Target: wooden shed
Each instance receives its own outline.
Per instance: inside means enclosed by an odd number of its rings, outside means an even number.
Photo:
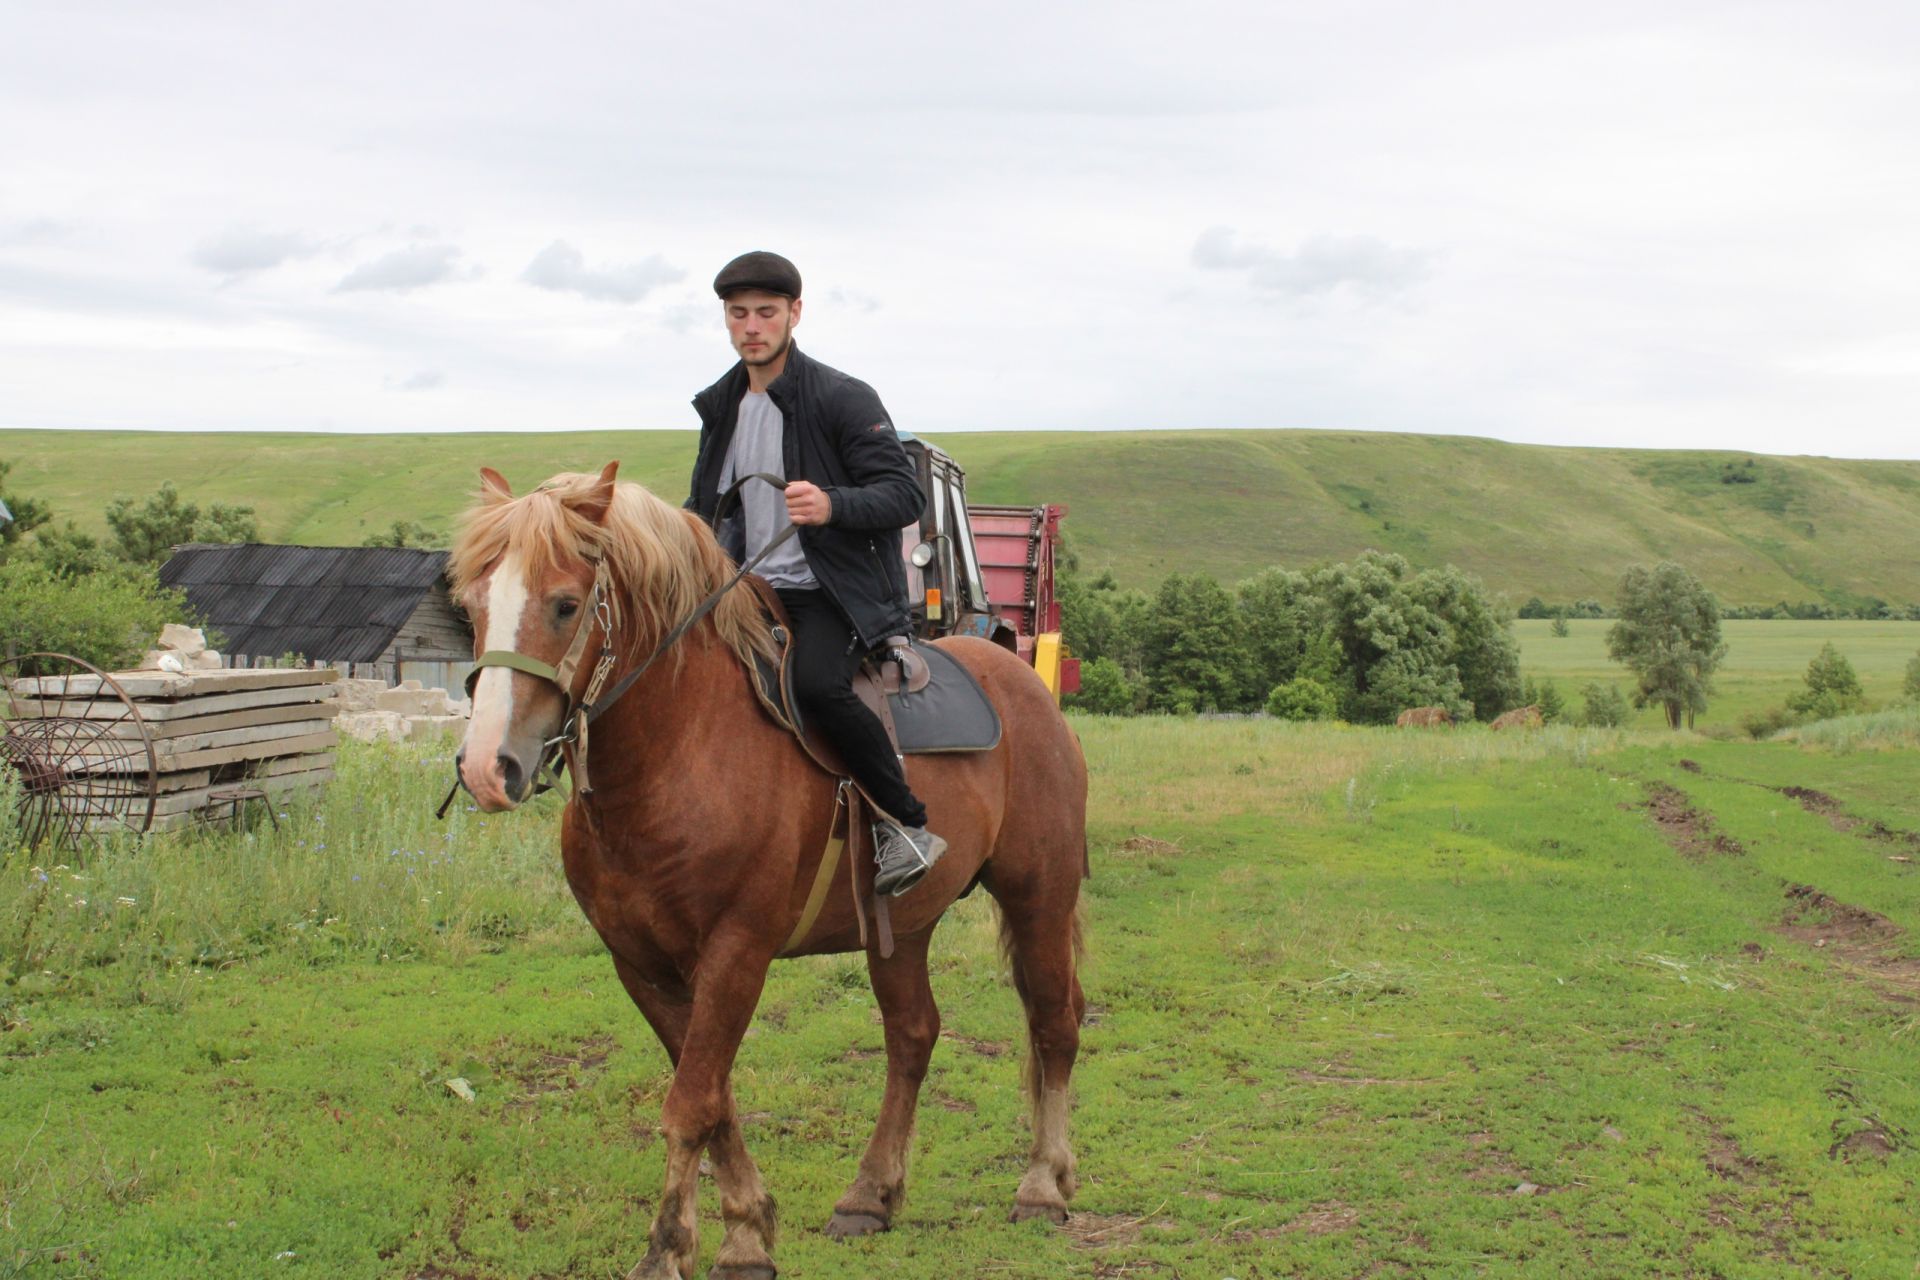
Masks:
[[[159,572],[162,584],[183,590],[194,608],[223,639],[223,656],[233,666],[267,666],[291,653],[311,663],[334,665],[350,676],[385,678],[394,683],[412,675],[430,686],[456,689],[474,652],[471,626],[450,600],[445,579],[446,551],[405,548],[189,544],[178,547]]]

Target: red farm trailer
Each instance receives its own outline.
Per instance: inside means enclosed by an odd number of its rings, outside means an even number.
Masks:
[[[979,635],[1009,648],[1033,665],[1056,697],[1079,690],[1079,663],[1063,655],[1054,563],[1065,505],[1022,506],[968,505],[964,470],[941,449],[902,431],[901,438],[918,471],[926,503],[921,521],[902,532],[916,634],[929,638],[959,634]]]

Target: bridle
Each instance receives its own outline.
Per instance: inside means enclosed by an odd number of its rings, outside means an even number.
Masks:
[[[595,575],[589,603],[560,662],[554,666],[513,649],[485,650],[476,660],[464,683],[470,705],[481,672],[490,667],[510,668],[543,679],[556,688],[565,703],[559,732],[542,743],[540,756],[533,772],[535,794],[558,787],[560,763],[563,757],[577,797],[592,794],[587,759],[591,724],[609,709],[666,652],[715,608],[723,597],[779,546],[797,533],[799,526],[791,524],[676,625],[644,661],[611,688],[602,690],[618,659],[614,646],[609,572],[604,559],[595,561]],[[786,480],[767,473],[749,473],[728,489],[715,508],[714,523],[718,525],[749,481],[758,479],[784,491]],[[597,623],[602,639],[587,686],[578,700],[571,688]],[[462,785],[456,756],[456,780],[435,814],[442,819]]]

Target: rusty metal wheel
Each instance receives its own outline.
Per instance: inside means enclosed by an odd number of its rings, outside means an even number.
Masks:
[[[144,832],[151,826],[157,797],[158,770],[152,732],[133,702],[113,676],[74,656],[55,653],[35,653],[0,662],[0,770],[13,774],[17,825],[29,848],[50,842],[73,846],[115,831]]]

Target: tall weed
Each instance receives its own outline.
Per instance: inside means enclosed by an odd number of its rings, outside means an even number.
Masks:
[[[1776,740],[1793,741],[1806,748],[1844,754],[1860,750],[1885,750],[1903,747],[1920,746],[1920,706],[1906,705],[1869,713],[1827,719],[1787,730],[1777,735]]]
[[[326,964],[345,959],[459,958],[531,934],[583,927],[560,870],[557,841],[558,796],[548,795],[514,813],[487,816],[457,802],[443,823],[432,814],[453,774],[443,747],[345,743],[338,749],[336,779],[322,794],[278,803],[275,824],[256,808],[244,830],[211,827],[139,837],[123,835],[76,853],[42,852],[38,860],[15,856],[0,874],[0,954],[13,953],[15,971],[61,982],[80,981],[139,999],[152,998],[170,975],[200,967],[221,967],[270,954],[297,964]]]
[[[23,789],[19,771],[0,758],[0,868],[10,865],[24,842],[25,834],[21,819],[21,807],[23,799]]]

